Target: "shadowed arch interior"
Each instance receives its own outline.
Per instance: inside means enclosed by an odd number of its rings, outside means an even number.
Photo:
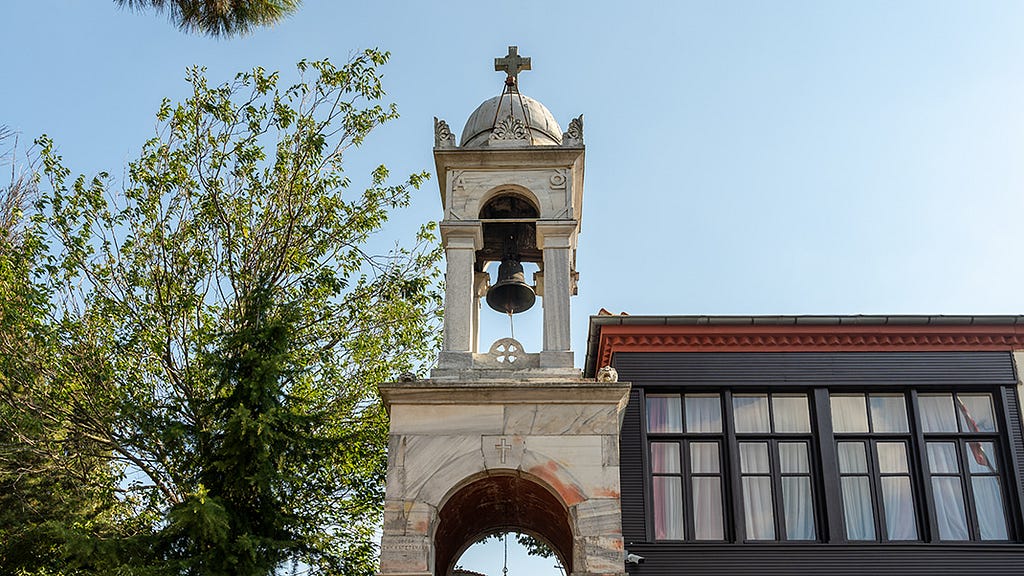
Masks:
[[[539,209],[523,195],[513,190],[504,190],[491,198],[482,206],[479,216],[482,222],[483,246],[477,253],[477,269],[482,271],[488,261],[502,261],[510,247],[508,242],[513,241],[512,251],[520,262],[540,263],[543,259],[542,252],[538,249],[536,241],[536,221],[539,216]]]
[[[568,573],[572,573],[572,531],[565,506],[549,491],[539,484],[523,477],[509,475],[486,477],[466,485],[451,496],[439,512],[439,522],[435,535],[435,574],[449,575],[459,555],[474,541],[484,535],[507,531],[518,531],[536,534],[550,545],[563,563]]]

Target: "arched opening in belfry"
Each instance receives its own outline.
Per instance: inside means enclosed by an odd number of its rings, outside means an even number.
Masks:
[[[534,283],[535,273],[543,269],[543,254],[537,243],[537,221],[540,215],[540,211],[531,195],[526,191],[514,188],[504,188],[498,190],[483,202],[478,215],[482,225],[483,245],[476,253],[476,270],[489,274],[491,287],[509,282],[510,278],[502,276],[500,264],[513,259],[522,268],[517,291],[507,291],[503,294],[520,293],[525,289],[528,301],[540,303],[535,298],[538,286]],[[526,340],[523,344],[535,351],[540,347],[541,306],[528,305],[513,312],[516,317],[514,322],[510,313],[506,319],[493,314],[495,302],[489,289],[483,317],[480,325],[481,351],[486,353],[491,342],[501,338],[511,337],[519,339],[526,335]],[[499,309],[503,299],[497,298]]]
[[[515,475],[493,475],[470,482],[451,495],[439,511],[438,525],[434,535],[435,573],[439,576],[449,576],[462,553],[485,536],[513,532],[527,534],[546,545],[555,553],[558,562],[568,574],[572,573],[573,549],[573,534],[566,506],[546,487],[526,477]]]
[[[542,261],[542,254],[536,243],[536,222],[539,217],[539,209],[522,193],[512,189],[500,191],[484,203],[480,211],[479,218],[482,222],[483,246],[477,253],[477,263],[479,267],[489,261],[501,261],[509,252],[513,252],[521,262],[538,263]]]

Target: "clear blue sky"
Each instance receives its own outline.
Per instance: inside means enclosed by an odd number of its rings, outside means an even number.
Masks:
[[[340,62],[365,46],[391,50],[385,83],[403,118],[381,129],[346,162],[356,182],[374,163],[385,162],[396,175],[432,168],[432,116],[446,119],[457,133],[475,106],[500,91],[502,79],[491,64],[512,43],[533,60],[533,70],[520,76],[521,90],[547,105],[561,125],[584,113],[587,165],[582,234],[579,241],[580,296],[573,300],[574,346],[581,366],[588,316],[602,307],[634,314],[689,314],[1024,313],[1024,225],[1024,3],[987,1],[727,2],[427,2],[307,0],[296,16],[274,28],[229,41],[184,35],[156,14],[118,11],[110,0],[6,2],[0,10],[3,25],[0,121],[30,139],[44,132],[54,137],[73,171],[118,173],[153,130],[159,99],[185,95],[184,68],[201,63],[217,81],[254,66],[291,72],[297,59],[329,57]],[[436,179],[388,227],[389,238],[411,236],[420,221],[441,217]],[[529,317],[515,330],[528,349],[538,347]],[[506,330],[503,322],[487,330],[483,347]]]

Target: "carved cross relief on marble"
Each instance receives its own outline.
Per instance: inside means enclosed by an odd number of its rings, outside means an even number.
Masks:
[[[508,453],[513,447],[512,445],[507,442],[506,438],[502,437],[499,443],[494,447],[500,451],[500,462],[504,464],[506,461]]]

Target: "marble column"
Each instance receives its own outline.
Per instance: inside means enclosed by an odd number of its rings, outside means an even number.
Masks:
[[[482,226],[479,221],[465,221],[461,222],[442,222],[441,231],[446,257],[446,276],[444,327],[442,348],[437,367],[446,368],[470,367],[472,361],[473,341],[479,310],[474,307],[478,301],[475,294],[476,281],[474,268],[477,250],[483,245]]]
[[[544,272],[543,307],[543,348],[540,359],[540,366],[552,368],[572,368],[574,360],[571,349],[570,328],[570,299],[572,288],[571,268],[577,223],[573,220],[566,221],[541,221],[537,223],[537,244],[543,251]]]

